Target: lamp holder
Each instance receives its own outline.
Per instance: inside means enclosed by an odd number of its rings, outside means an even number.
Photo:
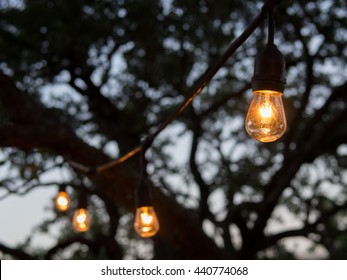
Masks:
[[[148,185],[148,184],[145,183],[143,179],[142,179],[140,184],[137,187],[135,191],[135,204],[136,208],[147,206],[152,206],[153,204],[153,199],[151,190]]]
[[[284,1],[285,0],[268,0],[266,1],[265,2],[263,8],[270,9],[270,10],[274,10],[280,3]]]
[[[252,78],[252,91],[261,90],[272,90],[280,92],[283,92],[285,87],[286,82],[285,75],[285,60],[281,52],[277,48],[274,44],[270,45],[267,45],[265,49],[261,51],[255,60],[254,69],[254,74]]]
[[[60,186],[59,184],[59,192],[66,192],[66,185],[65,184],[61,184]]]
[[[87,209],[88,199],[87,200],[87,195],[83,192],[81,192],[78,198],[77,207],[77,209],[82,209],[80,208]]]
[[[267,11],[268,25],[268,41],[265,49],[261,51],[258,55],[255,60],[254,69],[254,74],[252,78],[252,91],[263,90],[271,90],[283,93],[285,86],[286,82],[285,75],[285,60],[283,55],[278,49],[274,43],[274,30],[273,13],[272,9]]]
[[[146,170],[146,162],[145,155],[146,149],[143,149],[139,155],[139,163],[140,175],[140,179],[139,183],[135,189],[135,204],[136,208],[147,206],[152,206],[153,204],[152,192],[149,186],[146,182],[145,180]]]

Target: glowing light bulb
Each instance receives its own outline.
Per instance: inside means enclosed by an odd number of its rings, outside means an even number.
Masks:
[[[153,236],[158,232],[159,228],[159,223],[155,212],[153,207],[151,206],[143,206],[145,207],[140,207],[136,209],[135,219],[134,223],[134,227],[137,234],[144,238],[148,238]]]
[[[269,90],[258,90],[253,92],[254,96],[249,108],[246,118],[245,123],[245,127],[248,134],[255,139],[264,142],[272,142],[280,138],[284,133],[286,129],[286,119],[283,106],[282,99],[282,93],[277,91]]]
[[[55,206],[58,211],[62,211],[63,212],[67,210],[69,208],[70,200],[68,193],[65,191],[59,191],[55,199]]]
[[[80,232],[84,232],[89,230],[90,226],[90,216],[88,212],[85,208],[80,208],[75,211],[73,218],[73,226],[76,231]]]

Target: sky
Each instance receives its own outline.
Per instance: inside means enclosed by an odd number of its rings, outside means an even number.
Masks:
[[[44,219],[52,217],[52,213],[46,210],[56,193],[56,188],[50,187],[40,188],[35,189],[25,196],[16,196],[12,195],[5,199],[0,201],[0,224],[2,225],[0,231],[0,242],[11,247],[18,245],[25,241],[35,227],[39,225]],[[52,244],[52,241],[46,237],[41,236],[42,239],[33,240],[33,244],[39,246]]]
[[[52,213],[46,209],[51,207],[52,200],[58,189],[54,187],[42,187],[34,190],[24,196],[12,196],[0,201],[0,221],[1,225],[0,234],[0,242],[10,246],[15,246],[25,241],[35,227],[39,225],[43,220],[52,217]],[[313,257],[313,254],[324,257],[325,253],[323,249],[319,248],[316,252],[311,253],[308,251],[310,244],[307,239],[301,238],[292,238],[284,240],[286,246],[296,251],[304,258],[308,258]],[[177,162],[187,162],[186,156],[189,154],[189,135],[185,135],[175,147],[173,147],[172,154]],[[33,240],[33,244],[39,246],[49,246],[55,241],[45,236],[39,236]],[[297,224],[297,219],[288,213],[285,209],[281,209],[286,221],[285,226],[289,229]],[[283,225],[274,223],[269,226],[276,232],[276,228],[283,229]],[[219,201],[223,199],[218,193],[212,195],[212,200]],[[212,237],[214,233],[207,222],[205,229]],[[168,130],[167,133],[170,134],[173,130]],[[184,191],[184,186],[181,186]]]
[[[3,225],[0,230],[0,243],[11,247],[15,247],[25,241],[31,234],[36,227],[41,224],[43,220],[54,217],[52,212],[47,209],[52,207],[53,199],[57,193],[57,187],[51,186],[34,189],[26,195],[22,196],[18,196],[12,195],[0,201],[0,224]],[[318,258],[322,258],[326,257],[326,252],[324,248],[319,247],[314,251],[309,251],[312,243],[305,238],[299,237],[294,238],[287,238],[282,243],[291,251],[295,252],[298,257],[305,259]],[[190,134],[185,134],[179,138],[174,146],[170,148],[175,161],[182,164],[188,160],[190,145]],[[298,221],[294,215],[282,207],[279,212],[283,218],[283,224],[272,221],[268,226],[269,230],[275,232],[294,228],[299,225]],[[41,248],[49,248],[55,244],[55,240],[46,235],[36,233],[30,243],[32,247]],[[211,196],[211,207],[212,211],[222,208],[224,198],[221,192],[215,191]],[[181,130],[180,126],[174,125],[162,133],[160,137],[175,137]],[[208,222],[205,222],[204,228],[208,235],[214,238],[216,233]],[[43,178],[47,181],[56,180],[62,174],[58,172],[54,172]],[[182,192],[187,191],[187,186],[182,185],[183,182],[179,178],[172,177],[171,180],[178,180],[175,185],[181,185]],[[233,236],[240,234],[235,227],[231,229]],[[221,245],[223,241],[216,239],[217,244]]]

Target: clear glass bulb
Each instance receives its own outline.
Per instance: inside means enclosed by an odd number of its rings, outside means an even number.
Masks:
[[[73,218],[73,226],[76,231],[80,232],[84,232],[89,230],[90,226],[90,216],[86,208],[80,208],[75,211]]]
[[[68,193],[65,191],[59,191],[55,199],[55,206],[58,211],[62,211],[63,212],[67,210],[69,206],[70,202],[70,199]]]
[[[143,206],[145,207],[140,207],[136,209],[135,219],[134,224],[134,228],[137,234],[142,237],[145,238],[151,237],[155,235],[158,232],[159,228],[159,222],[153,207],[151,206]]]
[[[282,101],[282,93],[280,92],[269,90],[259,90],[253,92],[254,95],[247,114],[245,122],[245,127],[248,134],[255,139],[262,142],[272,142],[280,138],[284,133],[286,129],[287,124]]]

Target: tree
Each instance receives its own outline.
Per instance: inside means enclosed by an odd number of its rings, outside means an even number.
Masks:
[[[263,1],[154,1],[23,0],[2,3],[0,18],[0,58],[1,146],[3,150],[3,164],[9,175],[0,182],[3,196],[27,193],[39,186],[69,185],[75,197],[81,192],[89,194],[94,223],[91,231],[83,235],[72,232],[65,216],[57,214],[55,219],[43,223],[41,230],[46,232],[57,223],[63,229],[55,247],[45,252],[37,252],[26,243],[20,248],[9,248],[1,243],[0,250],[17,258],[72,258],[122,258],[126,256],[165,259],[288,258],[295,257],[283,245],[283,240],[299,236],[307,238],[313,245],[325,248],[329,258],[345,258],[345,241],[347,200],[346,187],[346,128],[344,124],[347,118],[346,81],[346,1],[283,1],[276,10],[276,43],[286,57],[287,79],[284,101],[289,129],[280,141],[268,144],[258,143],[246,135],[242,124],[250,99],[249,89],[254,57],[265,45],[266,26],[261,26],[233,57],[223,67],[195,101],[174,123],[170,132],[156,139],[146,155],[146,181],[153,189],[155,206],[161,225],[160,233],[149,242],[135,238],[131,223],[134,206],[133,191],[140,179],[138,156],[102,172],[81,172],[76,163],[88,167],[95,167],[106,163],[132,149],[171,112],[180,105],[197,80],[259,11]],[[53,169],[62,169],[69,173],[68,179],[49,182],[42,180],[43,175]],[[295,216],[299,226],[289,229],[280,221],[290,214]],[[144,251],[143,255],[131,254],[131,240],[136,241]],[[187,154],[177,155],[182,146],[189,147]]]

